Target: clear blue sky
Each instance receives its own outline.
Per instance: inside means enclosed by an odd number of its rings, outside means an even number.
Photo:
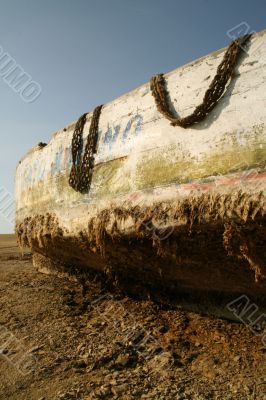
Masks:
[[[80,116],[84,112],[93,109],[96,105],[107,102],[144,83],[154,74],[171,70],[181,65],[228,44],[230,40],[225,32],[244,20],[255,32],[266,28],[266,4],[265,0],[116,0],[0,0],[0,46],[14,58],[17,63],[41,85],[42,93],[34,103],[26,103],[0,78],[0,138],[0,184],[13,194],[15,168],[18,161],[29,148],[41,141],[48,141],[53,132]],[[0,214],[0,233],[12,231],[12,227]]]

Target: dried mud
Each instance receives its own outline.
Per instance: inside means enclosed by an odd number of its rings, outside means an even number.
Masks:
[[[21,258],[14,238],[7,238],[0,235],[0,341],[0,398],[14,400],[96,400],[105,399],[142,400],[149,399],[172,400],[264,400],[266,395],[265,347],[260,336],[256,334],[247,326],[201,315],[145,300],[138,300],[126,296],[116,289],[111,289],[103,277],[91,271],[84,290],[83,284],[72,276],[72,280],[36,273],[28,252],[26,258]],[[3,329],[15,338],[27,355],[34,357],[34,367],[24,376],[14,363],[19,349],[2,336]],[[143,341],[143,347],[138,346],[140,328],[154,339],[150,342]]]

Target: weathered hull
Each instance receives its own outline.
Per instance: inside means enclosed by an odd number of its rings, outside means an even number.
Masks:
[[[266,167],[266,62],[266,31],[252,37],[248,53],[243,55],[234,77],[218,105],[205,120],[191,128],[172,127],[166,119],[157,112],[148,84],[104,106],[99,124],[100,134],[91,188],[88,194],[77,193],[68,184],[71,162],[71,145],[74,123],[55,134],[47,146],[33,148],[18,165],[16,178],[17,232],[21,246],[30,246],[35,254],[35,262],[40,269],[62,266],[66,269],[73,267],[88,267],[118,276],[137,288],[139,284],[165,289],[173,294],[178,293],[181,289],[245,294],[263,297],[266,293],[265,215]],[[181,115],[189,114],[200,101],[223,55],[223,50],[184,66],[167,75],[168,88],[175,107]],[[85,141],[90,124],[89,120],[85,128]]]

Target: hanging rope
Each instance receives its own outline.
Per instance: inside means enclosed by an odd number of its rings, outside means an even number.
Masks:
[[[98,139],[98,131],[99,121],[103,105],[100,105],[94,109],[91,123],[83,157],[82,158],[83,142],[83,134],[84,128],[87,118],[87,113],[83,114],[76,123],[73,135],[72,142],[72,160],[73,164],[71,170],[69,178],[69,183],[72,188],[78,192],[85,193],[89,191],[91,184],[93,170],[94,164],[94,156],[96,152],[97,143]]]
[[[150,82],[150,86],[158,111],[171,121],[171,125],[186,128],[194,124],[202,121],[216,105],[221,97],[229,80],[233,77],[234,70],[242,50],[243,46],[250,38],[252,34],[248,34],[235,40],[230,44],[219,66],[218,66],[216,74],[204,96],[202,103],[198,106],[196,108],[193,113],[186,117],[182,118],[177,118],[172,111],[168,99],[169,95],[166,88],[166,81],[164,75],[160,74],[153,77]]]

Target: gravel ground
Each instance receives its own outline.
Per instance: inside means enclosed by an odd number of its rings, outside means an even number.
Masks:
[[[127,297],[115,290],[110,290],[97,276],[92,276],[84,293],[84,287],[75,281],[37,273],[33,268],[30,253],[20,257],[12,236],[0,236],[0,399],[35,399],[39,400],[62,399],[172,399],[266,399],[266,350],[260,335],[254,335],[247,326],[168,307],[148,301],[142,301]]]

